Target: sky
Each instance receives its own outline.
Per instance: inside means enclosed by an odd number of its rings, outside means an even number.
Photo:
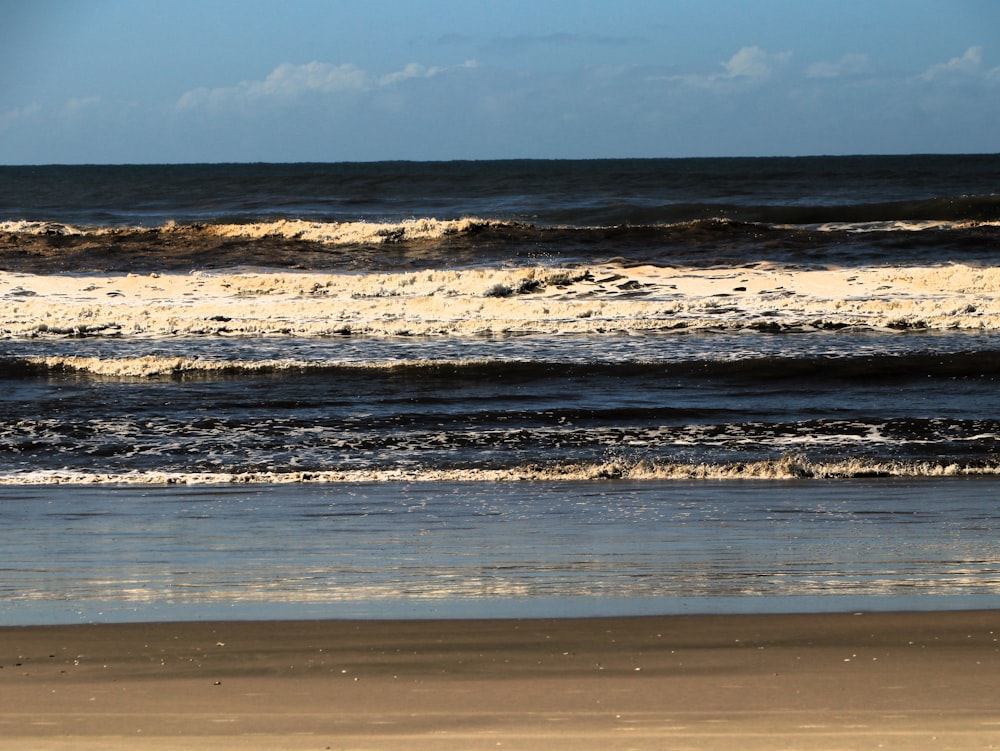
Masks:
[[[347,161],[524,158],[583,158],[1000,152],[1000,0],[0,0],[0,164]]]

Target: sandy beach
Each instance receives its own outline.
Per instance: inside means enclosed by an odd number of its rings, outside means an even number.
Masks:
[[[5,749],[562,749],[765,749],[983,749],[1000,747],[1000,706],[995,699],[1000,655],[1000,612],[986,611],[872,614],[689,616],[555,620],[214,622],[20,627],[0,629],[0,748]]]

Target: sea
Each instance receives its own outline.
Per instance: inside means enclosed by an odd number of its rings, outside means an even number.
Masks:
[[[998,608],[1000,599],[1000,154],[904,156],[263,164],[0,166],[0,625],[206,619],[568,617],[602,615]]]

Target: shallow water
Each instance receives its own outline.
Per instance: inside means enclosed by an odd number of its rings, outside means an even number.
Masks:
[[[383,483],[305,486],[105,487],[0,487],[0,547],[4,552],[1,624],[230,618],[338,618],[574,616],[666,613],[895,610],[1000,607],[1000,549],[995,532],[1000,522],[1000,481],[981,479],[776,482],[434,483]]]
[[[520,337],[461,340],[196,340],[12,341],[5,344],[7,385],[0,397],[0,483],[248,481],[266,482],[393,479],[482,479],[484,471],[512,479],[636,476],[651,478],[780,476],[772,464],[793,455],[801,468],[783,476],[996,474],[995,449],[1000,429],[996,382],[1000,348],[996,334],[892,334],[829,332],[810,335],[731,334],[579,337]]]

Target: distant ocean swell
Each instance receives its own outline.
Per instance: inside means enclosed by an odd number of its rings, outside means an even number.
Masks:
[[[1000,219],[1000,195],[962,195],[914,200],[858,204],[766,204],[752,205],[722,202],[704,203],[673,203],[654,206],[645,202],[630,204],[627,199],[614,201],[612,207],[587,206],[573,210],[566,209],[546,221],[534,222],[512,219],[488,219],[467,216],[443,219],[423,218],[389,221],[373,219],[332,221],[280,218],[229,221],[223,215],[211,221],[181,222],[170,220],[157,227],[143,227],[147,231],[208,230],[231,236],[280,236],[333,243],[390,242],[505,229],[536,230],[663,227],[667,228],[696,227],[701,223],[714,224],[778,226],[835,226],[890,229],[906,226],[917,228],[932,226],[966,228],[979,225],[996,226]],[[76,226],[56,220],[0,221],[0,231],[50,235],[125,234],[143,229],[142,225],[88,224]]]
[[[667,225],[716,218],[764,224],[821,224],[830,222],[939,221],[998,221],[998,155],[916,155],[892,157],[818,157],[774,159],[529,160],[421,163],[83,166],[0,167],[0,219],[57,222],[86,226],[159,227],[167,223],[245,224],[290,219],[321,223],[397,223],[423,216],[455,221],[470,216],[549,227]]]
[[[327,223],[288,219],[251,223],[168,224],[157,228],[77,227],[53,221],[0,221],[0,269],[39,273],[113,271],[149,272],[251,266],[308,270],[387,271],[417,267],[443,269],[498,264],[577,264],[619,262],[698,266],[760,262],[828,264],[883,263],[905,246],[909,263],[938,262],[943,251],[952,262],[985,262],[1000,248],[1000,209],[972,213],[990,215],[990,219],[971,218],[958,210],[943,212],[956,218],[922,217],[903,212],[895,216],[874,206],[867,220],[863,212],[802,215],[797,207],[782,221],[735,220],[712,214],[704,219],[662,223],[587,225],[543,225],[475,218],[448,220],[425,218],[393,222],[370,221]]]

